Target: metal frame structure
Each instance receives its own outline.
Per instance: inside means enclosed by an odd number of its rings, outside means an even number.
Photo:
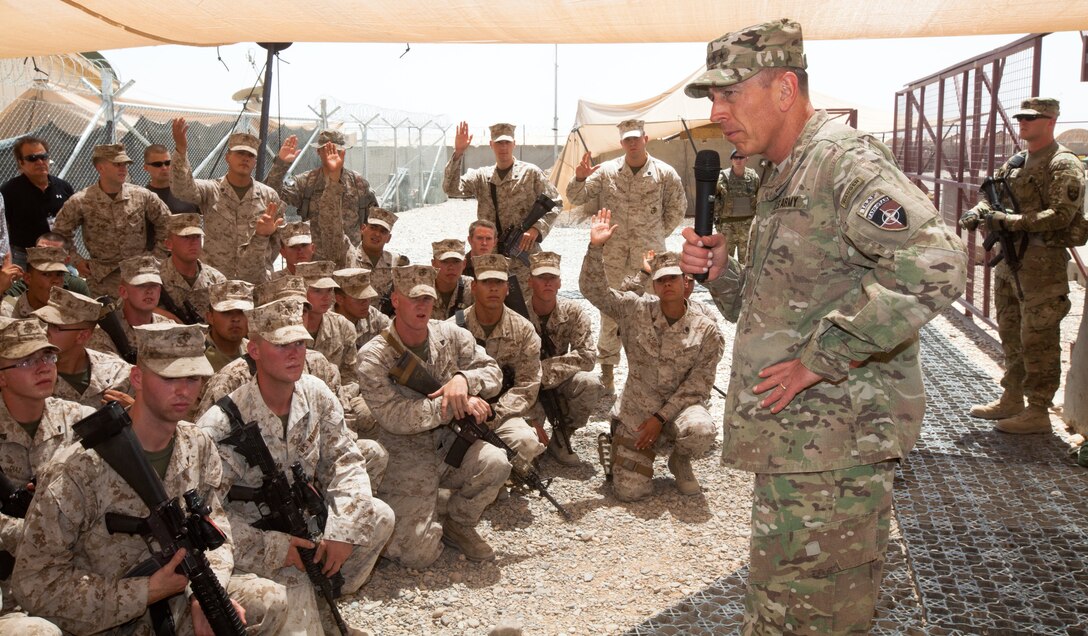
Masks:
[[[1021,100],[1039,93],[1043,33],[1035,33],[909,84],[896,94],[893,152],[907,176],[931,196],[935,207],[968,245],[969,282],[965,294],[959,301],[969,317],[975,317],[996,328],[992,310],[992,270],[978,234],[959,229],[958,222],[963,213],[977,202],[980,183],[1010,156],[1020,150],[1018,132],[1010,112],[1018,107]],[[976,288],[980,276],[981,289]]]

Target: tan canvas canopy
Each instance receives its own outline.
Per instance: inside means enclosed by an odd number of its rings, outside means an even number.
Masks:
[[[720,139],[721,135],[709,120],[710,104],[708,100],[692,99],[684,94],[683,87],[704,71],[704,67],[699,67],[667,91],[632,104],[603,104],[579,100],[574,129],[570,134],[551,173],[551,180],[562,192],[587,148],[595,158],[614,152],[621,148],[617,126],[619,122],[629,119],[640,119],[646,122],[645,131],[650,140],[670,139],[683,135],[685,122],[695,139],[711,138]],[[811,90],[810,96],[815,107],[820,109],[857,110],[859,129],[873,132],[890,131],[892,127],[892,112],[885,113],[852,104]]]
[[[238,42],[409,42],[550,43],[705,42],[732,30],[774,18],[789,17],[803,23],[806,39],[841,39],[973,35],[1078,30],[1088,25],[1088,2],[1077,0],[994,2],[990,0],[917,0],[909,3],[898,0],[778,0],[741,3],[716,0],[568,0],[507,2],[408,0],[187,0],[0,0],[4,29],[0,58],[171,44],[207,46]]]

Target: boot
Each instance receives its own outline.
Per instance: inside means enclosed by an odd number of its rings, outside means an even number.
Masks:
[[[600,380],[606,391],[610,393],[614,392],[615,388],[614,383],[614,365],[610,364],[601,364],[601,373]]]
[[[493,549],[482,539],[474,527],[467,527],[448,518],[443,523],[443,533],[442,540],[445,544],[458,550],[470,561],[487,561],[494,560],[495,556]]]
[[[1001,432],[1013,434],[1027,434],[1050,433],[1052,429],[1047,407],[1036,405],[1029,405],[1026,409],[1016,415],[999,420],[994,428]]]
[[[1000,398],[987,404],[973,406],[970,411],[970,415],[977,418],[995,420],[999,420],[1012,417],[1020,413],[1024,410],[1024,400],[1022,394],[1011,394],[1005,391]]]
[[[553,435],[549,441],[547,449],[550,454],[561,464],[571,466],[579,465],[581,461],[576,453],[572,451],[568,451],[558,440],[558,436]]]
[[[670,456],[667,465],[670,471],[674,476],[676,486],[679,492],[684,495],[689,496],[697,494],[701,492],[701,487],[696,478],[692,469],[689,456],[678,454],[675,450]]]

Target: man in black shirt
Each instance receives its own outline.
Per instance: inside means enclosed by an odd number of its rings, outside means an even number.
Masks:
[[[35,246],[35,242],[39,236],[51,230],[52,221],[69,197],[74,194],[74,187],[64,180],[49,174],[50,167],[49,146],[46,140],[28,135],[18,139],[12,148],[20,174],[4,183],[0,188],[5,204],[5,213],[10,234],[13,262],[26,269],[26,248]]]
[[[156,194],[167,206],[172,214],[193,213],[201,214],[200,207],[190,202],[181,200],[172,194],[170,186],[170,172],[171,160],[169,151],[163,144],[152,144],[145,149],[143,169],[148,173],[150,180],[147,189]]]

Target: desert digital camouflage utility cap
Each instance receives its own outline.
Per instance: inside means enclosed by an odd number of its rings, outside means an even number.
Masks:
[[[617,126],[620,133],[620,137],[621,141],[630,137],[639,137],[644,136],[645,120],[630,119],[620,122]]]
[[[393,278],[395,291],[409,298],[416,298],[422,296],[429,296],[434,299],[438,297],[435,288],[436,269],[428,265],[408,265],[393,268]]]
[[[315,148],[319,148],[331,142],[339,150],[343,150],[349,147],[346,140],[344,133],[335,130],[325,129],[320,132],[315,143],[311,146]]]
[[[132,163],[132,159],[127,154],[122,144],[105,144],[95,146],[92,155],[92,160],[102,159],[114,163]]]
[[[260,146],[260,142],[259,138],[251,134],[241,132],[230,135],[228,142],[228,150],[233,151],[242,151],[247,152],[256,156]]]
[[[58,247],[28,247],[26,250],[28,263],[36,270],[40,272],[68,272],[65,262],[67,254],[65,249]]]
[[[298,298],[286,298],[256,307],[246,312],[251,336],[256,334],[268,342],[278,345],[286,345],[301,341],[312,343],[313,339],[303,325],[303,314],[304,302]]]
[[[496,123],[489,127],[492,142],[500,142],[507,141],[514,142],[515,125],[507,123]]]
[[[676,275],[682,275],[683,273],[680,267],[680,258],[678,252],[667,252],[655,255],[651,263],[652,280],[657,280],[665,276]]]
[[[235,310],[246,310],[254,308],[253,297],[254,286],[250,283],[240,280],[229,280],[209,286],[209,301],[212,310],[219,312],[225,312]]]
[[[561,255],[557,253],[548,251],[543,251],[531,254],[529,257],[530,263],[530,274],[533,276],[550,275],[561,276],[561,271],[560,267],[561,259]]]
[[[210,377],[215,372],[205,355],[205,333],[203,325],[183,325],[172,323],[159,323],[134,326],[140,367],[145,367],[158,375],[167,378]]]
[[[366,300],[375,298],[379,296],[378,292],[372,287],[370,277],[371,270],[360,268],[345,268],[333,272],[333,278],[339,285],[342,292],[352,298],[359,300]]]
[[[202,215],[195,213],[182,213],[178,214],[171,214],[167,219],[167,225],[171,234],[181,236],[204,235],[202,228]]]
[[[481,281],[491,279],[507,281],[509,278],[509,264],[507,258],[503,254],[492,253],[473,257],[473,267],[476,280]]]
[[[296,221],[285,224],[277,230],[282,244],[291,247],[301,245],[312,244],[312,239],[311,230],[309,221]]]
[[[254,293],[256,305],[263,305],[278,300],[295,297],[305,301],[307,287],[304,279],[300,276],[285,274],[256,286]]]
[[[689,97],[698,98],[707,97],[710,87],[723,87],[742,82],[765,68],[784,67],[805,69],[807,65],[803,50],[803,41],[801,27],[798,23],[787,19],[781,19],[752,26],[725,35],[709,43],[707,48],[706,71],[694,81],[685,87],[685,92]]]
[[[391,232],[398,218],[395,214],[381,207],[373,207],[368,211],[367,222],[368,225],[377,225],[383,227]]]
[[[160,275],[160,262],[154,256],[142,255],[123,260],[120,264],[120,273],[122,282],[133,286],[152,283],[163,284]]]
[[[316,289],[331,289],[340,287],[334,279],[333,274],[336,264],[332,261],[311,261],[313,262],[298,263],[296,266],[296,275],[300,276],[305,280],[307,287],[312,287]]]
[[[453,258],[464,261],[465,257],[465,246],[464,242],[458,239],[444,239],[432,243],[432,254],[434,260],[441,261],[446,259]]]
[[[46,323],[56,325],[72,325],[87,322],[97,322],[104,307],[101,303],[94,299],[59,287],[52,287],[50,291],[50,296],[47,305],[31,313]]]
[[[23,358],[43,349],[60,350],[48,341],[44,324],[36,318],[20,319],[14,319],[7,317],[0,317],[0,357],[11,359]]]

